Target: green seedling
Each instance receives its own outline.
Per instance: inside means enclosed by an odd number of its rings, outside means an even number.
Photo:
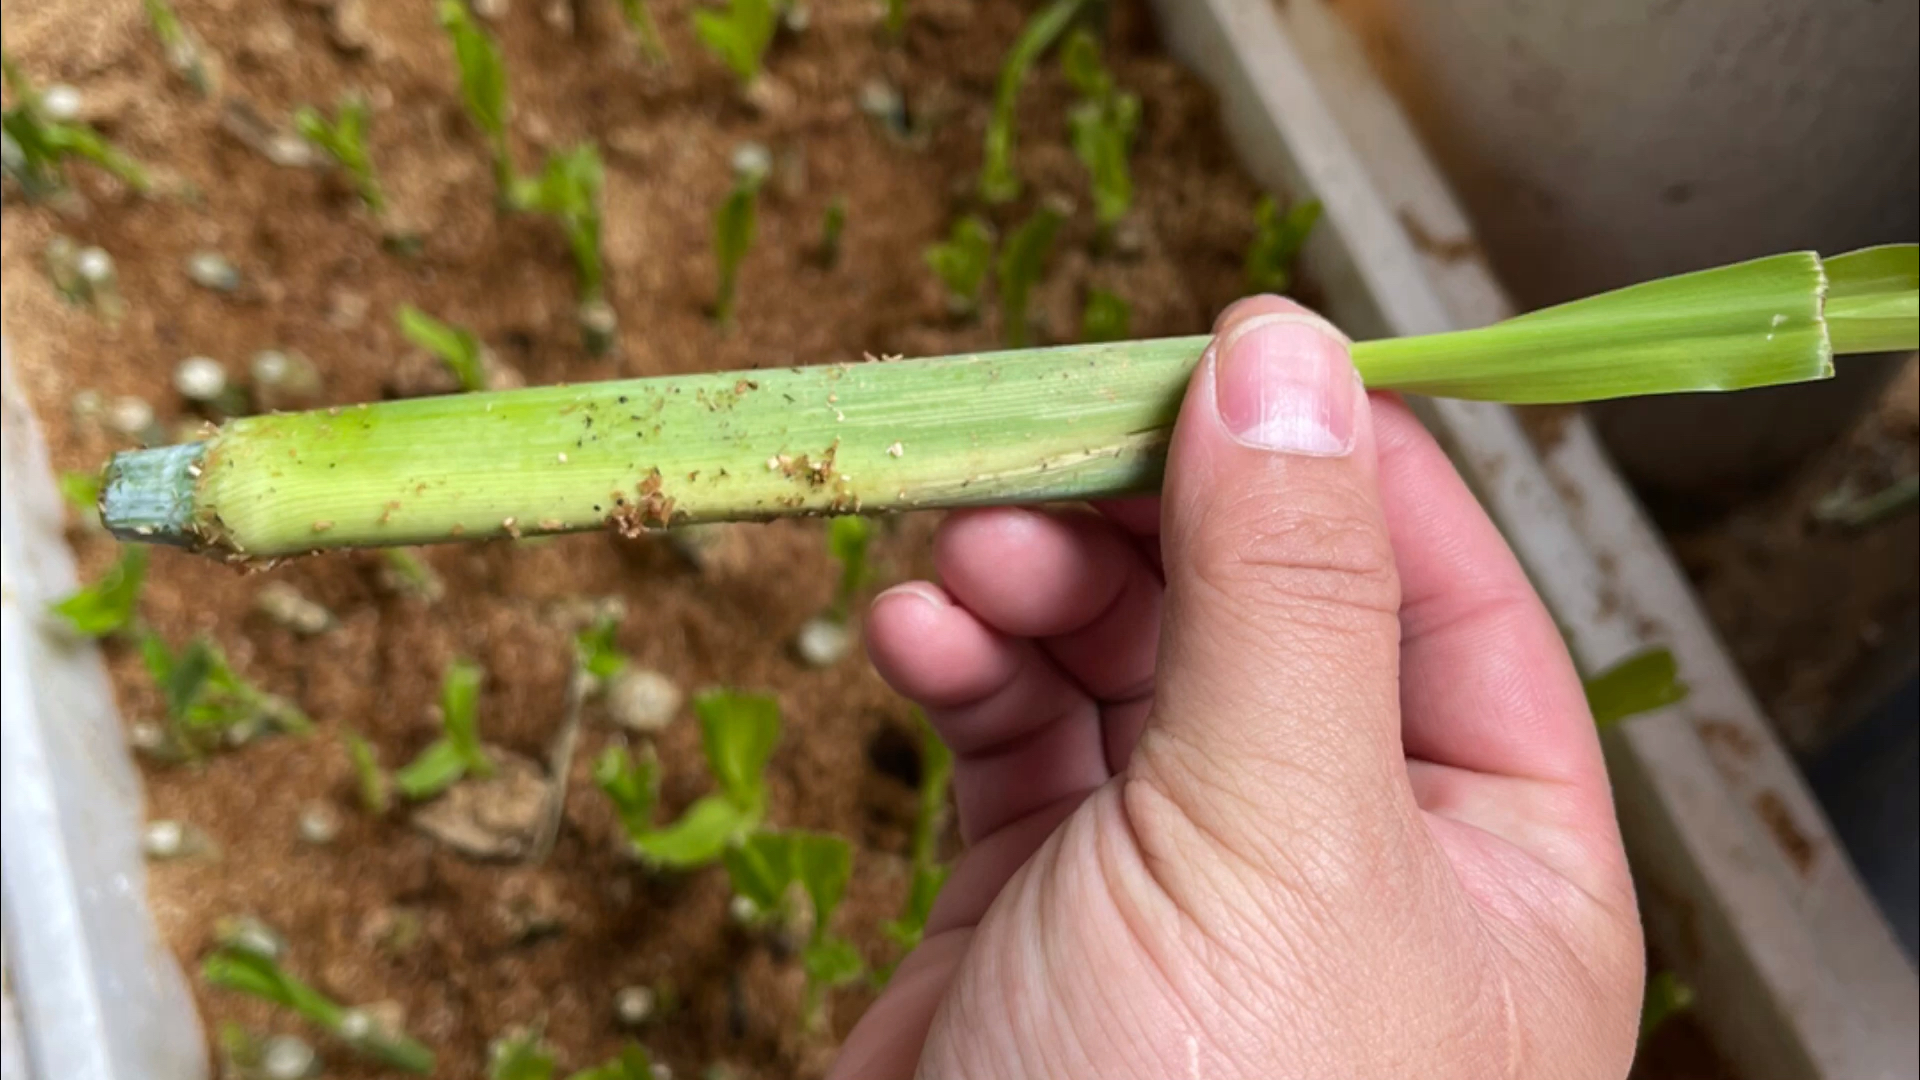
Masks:
[[[629,657],[618,648],[617,635],[620,624],[619,619],[610,615],[601,615],[589,626],[576,635],[576,659],[581,670],[603,684],[612,680],[629,666]]]
[[[217,84],[217,68],[206,59],[206,50],[196,35],[179,17],[167,0],[145,0],[145,8],[151,28],[162,47],[168,67],[185,80],[202,97],[212,96]]]
[[[1063,47],[1063,69],[1082,100],[1069,112],[1070,142],[1089,173],[1096,219],[1104,237],[1130,211],[1135,194],[1128,161],[1139,129],[1141,102],[1137,95],[1119,89],[1102,64],[1098,39],[1086,29],[1074,30]]]
[[[735,895],[745,898],[763,920],[785,922],[790,891],[796,884],[811,902],[812,928],[801,958],[807,981],[807,1019],[812,1027],[825,991],[858,980],[865,972],[864,961],[851,943],[830,933],[831,919],[845,895],[852,873],[852,846],[844,837],[802,831],[760,831],[724,851],[724,859]]]
[[[1300,252],[1322,214],[1322,204],[1316,199],[1300,200],[1283,211],[1272,196],[1263,196],[1256,209],[1256,233],[1245,262],[1246,283],[1253,291],[1278,294],[1286,292],[1293,283],[1293,268]]]
[[[725,9],[702,8],[694,11],[693,24],[696,37],[732,71],[744,86],[753,83],[760,75],[765,54],[778,30],[779,12],[773,0],[729,0]]]
[[[233,671],[221,650],[206,638],[195,638],[176,655],[159,635],[147,632],[140,640],[142,658],[149,675],[162,692],[168,720],[167,744],[160,749],[169,756],[192,760],[225,745],[238,746],[265,732],[304,735],[312,730],[311,721],[289,700],[254,687]]]
[[[545,1042],[538,1030],[527,1030],[513,1033],[494,1040],[490,1046],[487,1080],[553,1080],[557,1070],[557,1061],[551,1048]]]
[[[376,217],[385,213],[386,201],[371,159],[368,141],[371,113],[366,99],[358,94],[347,94],[342,97],[331,120],[316,107],[303,107],[294,114],[295,128],[303,138],[326,153],[349,175],[362,202]]]
[[[701,724],[703,749],[719,790],[695,801],[675,823],[634,837],[634,847],[645,861],[665,869],[689,870],[717,862],[729,846],[754,831],[765,817],[767,796],[764,772],[781,732],[779,704],[772,697],[715,691],[699,695],[694,705]]]
[[[57,481],[60,494],[69,507],[84,517],[90,517],[96,515],[101,486],[100,475],[94,472],[81,470],[68,470],[61,473]]]
[[[1029,310],[1032,291],[1044,277],[1046,263],[1057,233],[1066,220],[1063,214],[1051,207],[1043,206],[1013,232],[999,258],[998,275],[1003,337],[1008,348],[1016,349],[1028,347],[1033,329]]]
[[[536,521],[542,533],[694,526],[779,517],[1105,499],[1157,491],[1179,402],[1211,338],[1196,336],[871,363],[789,367],[772,354],[756,369],[375,403],[338,415],[322,410],[232,419],[201,442],[118,453],[105,470],[102,521],[121,541],[186,547],[223,560],[260,560],[330,549],[497,539]],[[1788,253],[1644,283],[1469,330],[1355,342],[1354,365],[1369,388],[1426,396],[1523,404],[1562,404],[1639,395],[1733,390],[1830,378],[1836,356],[1920,347],[1920,259],[1911,243],[1828,259],[1811,252]],[[419,484],[443,495],[416,499]],[[1904,259],[1904,276],[1885,265]],[[595,440],[581,441],[589,418]]]
[[[392,801],[392,785],[379,763],[377,751],[371,742],[356,732],[349,730],[343,736],[355,777],[357,795],[364,809],[376,817],[383,817],[389,811]]]
[[[1639,653],[1584,681],[1585,694],[1596,722],[1602,728],[1610,727],[1627,718],[1661,709],[1684,700],[1688,693],[1688,686],[1678,678],[1677,663],[1672,653],[1664,648],[1655,648]]]
[[[498,194],[503,203],[510,205],[517,178],[508,140],[507,120],[509,113],[507,77],[503,55],[497,42],[472,16],[463,0],[440,0],[438,11],[439,21],[452,43],[459,72],[462,98],[470,117],[487,139],[491,152]]]
[[[868,553],[873,533],[873,523],[864,517],[848,515],[833,518],[828,525],[828,546],[832,558],[839,563],[841,572],[829,614],[835,621],[844,622],[849,618],[857,593],[868,582],[871,572]]]
[[[652,14],[648,0],[620,0],[623,15],[643,54],[654,63],[665,64],[670,60],[655,19]]]
[[[898,40],[904,33],[908,19],[908,0],[886,0],[885,26],[889,35]]]
[[[412,551],[405,548],[389,547],[381,549],[381,556],[391,585],[431,602],[436,602],[444,596],[445,588],[443,581],[427,562]]]
[[[1856,498],[1844,492],[1823,500],[1814,508],[1814,517],[1821,523],[1854,530],[1868,529],[1913,511],[1920,502],[1920,474],[1909,474],[1870,494]]]
[[[1695,1001],[1695,990],[1670,971],[1662,971],[1652,976],[1648,981],[1644,997],[1639,1036],[1639,1043],[1643,1047],[1659,1029],[1675,1016],[1691,1009]]]
[[[914,714],[921,731],[921,770],[918,805],[911,849],[912,877],[907,901],[900,917],[885,924],[882,932],[906,952],[916,948],[922,939],[929,915],[951,869],[940,861],[940,842],[949,816],[948,797],[954,769],[954,755],[921,713]]]
[[[496,767],[481,744],[478,728],[478,699],[484,671],[472,661],[457,660],[450,664],[443,679],[439,705],[443,735],[430,744],[416,759],[394,775],[395,785],[402,796],[411,801],[421,801],[439,795],[466,776],[489,777]]]
[[[739,172],[733,188],[716,213],[714,220],[714,242],[718,279],[713,313],[715,321],[724,326],[731,325],[737,302],[738,272],[755,238],[758,198],[766,177],[765,170],[748,169]]]
[[[202,965],[202,977],[212,986],[240,993],[286,1008],[371,1061],[409,1073],[427,1075],[434,1070],[435,1057],[429,1048],[403,1033],[382,1031],[367,1012],[343,1006],[284,970],[271,955],[228,944],[211,953]]]
[[[407,340],[437,357],[454,376],[462,391],[472,392],[486,389],[489,364],[485,347],[477,335],[467,329],[443,322],[410,305],[402,305],[395,312],[397,325]]]
[[[642,1047],[634,1043],[627,1043],[617,1057],[603,1064],[574,1073],[568,1080],[656,1080],[657,1074],[650,1054]]]
[[[1032,68],[1072,24],[1086,5],[1086,0],[1054,0],[1033,17],[1016,40],[1005,60],[997,82],[993,110],[986,128],[980,190],[981,197],[990,204],[1009,203],[1020,195],[1021,183],[1013,162],[1016,141],[1017,107],[1020,92]]]
[[[551,216],[561,225],[572,253],[582,304],[593,303],[603,299],[604,271],[601,240],[602,226],[600,202],[604,181],[604,169],[596,149],[590,144],[583,144],[568,151],[549,156],[540,176],[521,179],[514,184],[509,202],[514,209]]]
[[[1127,301],[1113,292],[1097,288],[1089,291],[1082,317],[1081,339],[1093,343],[1118,342],[1130,337],[1131,309]]]
[[[605,749],[594,762],[593,773],[595,784],[612,802],[623,829],[637,848],[643,838],[654,832],[653,819],[659,796],[660,766],[651,748],[644,748],[637,756],[622,746],[616,745]]]
[[[138,192],[148,192],[153,185],[143,165],[117,148],[90,125],[82,122],[58,120],[48,116],[42,107],[40,93],[11,58],[0,54],[0,71],[16,102],[0,114],[0,135],[5,136],[0,161],[6,175],[13,177],[29,199],[41,199],[62,191],[68,186],[67,163],[72,160],[84,161],[98,167]]]
[[[146,554],[138,547],[126,549],[98,581],[52,604],[50,610],[76,632],[88,638],[102,638],[126,629],[132,625],[137,613],[137,603],[143,583],[148,561]]]
[[[848,205],[844,196],[838,196],[831,201],[823,213],[820,241],[815,253],[818,262],[823,268],[831,269],[838,265],[842,252],[843,238],[848,216]]]
[[[949,310],[958,316],[970,317],[977,314],[982,293],[992,266],[995,237],[991,225],[978,215],[968,215],[954,221],[948,240],[928,247],[924,259],[944,286]]]

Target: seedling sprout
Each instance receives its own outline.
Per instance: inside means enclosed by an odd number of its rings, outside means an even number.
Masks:
[[[443,735],[427,746],[417,758],[394,775],[395,786],[403,797],[415,802],[433,798],[467,776],[485,777],[493,775],[495,765],[481,744],[478,729],[478,701],[483,672],[476,663],[457,659],[449,665],[443,679],[439,705]]]
[[[30,200],[45,198],[67,188],[67,163],[74,159],[89,162],[141,193],[153,187],[144,166],[117,148],[88,123],[55,119],[42,108],[41,95],[11,57],[0,54],[0,73],[15,100],[13,106],[0,113],[0,134],[4,134],[4,155],[0,159],[6,175],[13,177]]]
[[[489,1060],[487,1080],[552,1080],[557,1070],[557,1060],[537,1029],[514,1032],[495,1040],[489,1048]]]
[[[949,817],[948,796],[954,769],[954,755],[921,713],[915,712],[915,718],[921,732],[920,779],[918,804],[911,853],[913,871],[907,902],[900,917],[884,925],[883,932],[905,951],[910,951],[920,943],[934,903],[950,872],[950,868],[940,862],[940,841]]]
[[[848,212],[847,202],[844,196],[837,196],[828,205],[822,216],[821,238],[815,256],[822,267],[831,269],[837,266],[841,255],[843,236],[847,222]]]
[[[219,947],[204,960],[201,976],[212,986],[245,994],[288,1009],[361,1055],[392,1068],[420,1075],[432,1073],[435,1057],[427,1047],[401,1032],[382,1031],[367,1012],[341,1005],[284,970],[273,955],[230,944]]]
[[[1249,288],[1256,292],[1284,293],[1291,287],[1295,262],[1323,211],[1318,199],[1301,200],[1282,210],[1274,197],[1264,196],[1256,207],[1256,234],[1246,259],[1246,277]]]
[[[603,306],[605,278],[601,244],[602,224],[600,201],[605,173],[596,148],[584,143],[568,151],[550,155],[540,176],[516,180],[508,200],[512,208],[551,216],[561,225],[574,261],[582,310]],[[589,340],[597,353],[612,343],[612,328],[602,327]]]
[[[908,0],[886,0],[885,26],[889,35],[896,39],[904,35],[908,19]]]
[[[1089,172],[1096,220],[1104,238],[1130,210],[1134,195],[1129,159],[1139,126],[1141,107],[1139,96],[1119,89],[1110,73],[1101,65],[1099,40],[1089,31],[1076,28],[1063,47],[1062,65],[1067,77],[1082,99],[1069,113],[1070,142],[1075,152]]]
[[[357,796],[363,808],[375,817],[384,817],[392,805],[392,787],[391,782],[379,763],[377,750],[371,742],[357,732],[346,731],[343,738],[355,776]]]
[[[217,86],[217,66],[208,60],[205,48],[194,33],[179,17],[168,0],[144,0],[150,25],[164,52],[167,65],[187,82],[202,97],[211,97]]]
[[[658,64],[666,64],[670,59],[647,0],[620,0],[623,15],[643,54],[651,61]]]
[[[843,623],[850,616],[856,595],[869,579],[871,572],[868,555],[873,529],[872,523],[863,517],[849,515],[833,518],[828,525],[828,545],[831,556],[840,566],[840,574],[828,616]]]
[[[1050,206],[1042,206],[1010,235],[1006,246],[999,257],[998,274],[1003,337],[1008,348],[1015,349],[1028,347],[1033,329],[1030,314],[1031,293],[1043,278],[1047,261],[1057,234],[1066,219],[1064,214]]]
[[[1081,333],[1082,341],[1100,343],[1123,341],[1130,336],[1131,308],[1125,299],[1108,290],[1096,288],[1089,291],[1083,311]]]
[[[137,614],[137,604],[148,563],[147,555],[139,547],[128,547],[95,584],[83,588],[52,605],[51,610],[76,632],[89,638],[102,638],[126,629],[131,626]]]
[[[692,16],[695,36],[736,75],[743,87],[752,84],[760,75],[765,54],[772,42],[779,25],[779,12],[772,0],[729,0],[723,9],[697,8]]]
[[[1644,996],[1639,1037],[1642,1048],[1656,1032],[1675,1016],[1691,1009],[1695,1000],[1695,991],[1672,971],[1661,971],[1649,978]]]
[[[503,204],[509,204],[517,177],[508,141],[507,122],[509,106],[506,69],[499,45],[489,33],[477,23],[462,0],[440,0],[438,11],[439,21],[451,40],[460,74],[461,94],[469,116],[486,137],[490,146],[498,195]]]
[[[736,156],[736,179],[732,189],[716,213],[714,221],[714,243],[718,280],[713,312],[715,321],[724,326],[731,325],[736,305],[739,269],[753,243],[756,227],[758,197],[771,166],[760,156],[742,154]]]
[[[1020,195],[1022,186],[1013,161],[1016,139],[1018,97],[1030,70],[1072,24],[1086,4],[1086,0],[1054,0],[1030,20],[1011,48],[998,78],[993,109],[985,133],[984,158],[979,187],[981,197],[990,204],[1010,203]]]
[[[140,640],[141,657],[150,676],[162,692],[168,723],[166,744],[158,749],[171,756],[192,760],[225,746],[240,746],[263,733],[308,734],[313,726],[305,715],[288,700],[254,687],[233,671],[221,650],[206,638],[196,637],[176,654],[159,635],[148,631]]]
[[[370,124],[370,109],[365,97],[350,93],[342,96],[332,120],[315,107],[303,107],[295,113],[294,123],[300,135],[332,158],[352,179],[356,192],[369,211],[378,216],[385,214],[386,200],[374,168],[367,142]]]
[[[488,365],[486,350],[477,335],[464,328],[443,322],[410,305],[403,305],[395,313],[396,321],[403,334],[408,340],[437,357],[454,376],[461,390],[470,392],[487,389]]]
[[[695,710],[701,723],[703,749],[719,791],[696,800],[673,824],[635,834],[627,827],[635,849],[647,863],[666,869],[687,870],[717,863],[729,845],[750,834],[764,818],[767,800],[764,771],[781,732],[778,702],[770,697],[712,690],[695,698]],[[596,781],[615,801],[624,822],[650,819],[647,791],[657,789],[657,782],[643,764],[628,767],[603,754],[596,771]]]
[[[982,293],[992,266],[995,237],[991,225],[979,215],[967,215],[955,220],[947,240],[929,247],[925,254],[925,260],[944,286],[949,310],[958,316],[969,317],[977,314]]]

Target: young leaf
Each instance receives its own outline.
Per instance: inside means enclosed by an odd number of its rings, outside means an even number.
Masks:
[[[402,1033],[380,1031],[363,1012],[343,1007],[282,969],[274,959],[254,951],[228,946],[216,950],[203,962],[202,977],[211,985],[252,996],[290,1010],[372,1060],[403,1071],[424,1075],[433,1072],[435,1058],[430,1049]]]
[[[807,945],[803,951],[802,962],[809,986],[810,995],[817,996],[821,989],[840,987],[856,981],[865,973],[865,961],[851,942],[841,938],[828,936]]]
[[[1256,235],[1246,259],[1246,276],[1249,287],[1256,292],[1283,293],[1291,286],[1293,265],[1323,210],[1318,199],[1302,200],[1281,211],[1277,202],[1270,196],[1263,196],[1256,209]]]
[[[1691,1009],[1695,1000],[1695,991],[1672,971],[1662,971],[1652,976],[1648,981],[1643,1001],[1639,1039],[1641,1047],[1668,1021],[1678,1014]]]
[[[637,1044],[627,1043],[618,1057],[601,1065],[574,1073],[568,1080],[655,1080],[656,1075],[651,1057],[645,1049]]]
[[[492,775],[495,766],[480,743],[477,720],[478,696],[483,673],[477,664],[457,659],[448,668],[443,678],[440,701],[443,735],[430,744],[411,762],[394,775],[395,786],[406,799],[417,801],[437,796],[468,775],[484,777]]]
[[[916,866],[911,879],[907,901],[899,917],[882,925],[882,932],[906,952],[918,947],[924,935],[925,927],[933,906],[950,873],[949,867],[939,865],[927,866]]]
[[[1655,648],[1639,653],[1584,681],[1585,693],[1597,724],[1603,729],[1633,716],[1657,710],[1684,700],[1689,689],[1678,677],[1677,663],[1672,653],[1664,648]]]
[[[849,616],[855,596],[869,578],[868,550],[872,534],[872,525],[869,519],[855,514],[832,518],[828,527],[829,552],[841,565],[841,574],[830,613],[833,618],[843,621]]]
[[[714,319],[724,326],[731,323],[737,300],[737,281],[739,268],[752,245],[756,228],[758,194],[764,182],[764,174],[748,172],[741,175],[714,217],[714,242],[718,275],[718,284],[714,309]]]
[[[1920,347],[1920,249],[1911,243],[1870,248],[1823,260],[1828,287],[1824,310],[1834,353],[1913,350]]]
[[[634,840],[636,850],[649,863],[669,869],[684,870],[710,865],[720,859],[731,843],[758,825],[759,813],[743,809],[725,796],[709,795],[695,801],[676,822],[664,828],[648,832]]]
[[[978,215],[967,215],[954,222],[948,239],[927,249],[924,259],[945,286],[949,309],[960,315],[971,315],[976,312],[992,264],[994,236],[991,226]]]
[[[911,856],[914,870],[907,902],[900,917],[883,925],[883,933],[909,951],[918,945],[933,904],[948,875],[948,868],[939,863],[940,838],[948,815],[948,795],[954,768],[954,755],[921,713],[915,713],[921,732],[921,777]]]
[[[97,514],[97,504],[99,499],[101,483],[99,473],[77,470],[69,470],[61,473],[58,479],[58,486],[63,499],[76,511],[84,515]]]
[[[1073,22],[1085,5],[1086,0],[1054,0],[1031,19],[1010,50],[998,78],[993,110],[986,129],[980,188],[981,198],[992,204],[1009,202],[1020,196],[1021,184],[1013,163],[1019,93],[1029,72]]]
[[[354,93],[342,96],[337,109],[337,119],[330,120],[319,110],[310,106],[299,109],[294,116],[295,127],[302,137],[329,155],[349,174],[362,201],[374,215],[384,214],[386,202],[373,165],[367,143],[370,121],[370,110],[366,99]]]
[[[377,752],[372,743],[356,732],[349,730],[343,736],[355,774],[357,791],[364,809],[377,817],[386,815],[391,805],[391,791],[388,779],[379,764]]]
[[[604,169],[595,147],[584,143],[567,152],[550,155],[539,177],[519,180],[512,187],[509,202],[513,208],[552,216],[562,225],[575,265],[580,295],[583,302],[599,301],[604,291],[604,268],[602,259],[600,198],[604,183]]]
[[[693,17],[694,32],[699,41],[727,65],[744,85],[753,82],[760,73],[765,52],[772,43],[778,24],[778,13],[772,0],[729,0],[725,10],[704,8],[695,10]]]
[[[396,547],[382,548],[382,555],[393,582],[406,591],[431,601],[436,601],[444,595],[444,584],[428,563],[407,549]]]
[[[820,941],[829,936],[831,919],[843,900],[851,879],[853,854],[851,843],[843,837],[822,833],[797,831],[788,833],[794,875],[812,903],[814,913],[813,940]]]
[[[771,914],[783,908],[788,888],[796,878],[794,834],[762,831],[750,835],[724,852],[723,860],[734,893],[749,900],[760,913]]]
[[[697,696],[694,707],[701,723],[703,748],[712,772],[723,794],[736,806],[756,817],[764,811],[766,796],[764,772],[781,732],[780,708],[771,696],[742,694],[730,691],[711,691]]]
[[[1000,256],[998,268],[1003,337],[1009,348],[1022,348],[1028,346],[1032,329],[1029,313],[1031,291],[1043,278],[1047,259],[1056,235],[1066,218],[1052,207],[1043,206],[1013,232]]]
[[[202,47],[196,36],[182,21],[167,0],[145,0],[145,7],[151,27],[162,46],[168,66],[187,81],[203,97],[211,96],[216,80],[213,70],[204,59]]]
[[[132,545],[124,550],[119,558],[95,584],[84,588],[53,604],[50,609],[78,633],[91,638],[101,638],[126,628],[133,620],[148,561],[147,551]]]
[[[409,304],[403,304],[396,310],[396,320],[403,334],[409,341],[433,354],[452,372],[463,391],[473,392],[485,389],[487,364],[484,346],[476,335],[467,329],[442,322]]]
[[[617,639],[619,620],[610,616],[602,616],[576,636],[576,653],[581,669],[603,683],[612,679],[627,667],[630,662],[626,654],[619,649]]]
[[[516,1032],[495,1040],[489,1048],[488,1080],[553,1080],[556,1074],[557,1063],[552,1051],[545,1043],[538,1031],[529,1030]]]
[[[618,745],[606,748],[595,761],[593,772],[595,784],[613,803],[623,829],[634,842],[654,831],[652,821],[659,795],[660,769],[659,762],[649,748],[637,758],[623,747]]]
[[[908,0],[886,0],[886,11],[885,24],[888,34],[897,39],[903,35],[907,24],[908,16]]]
[[[12,59],[0,54],[6,82],[16,98],[14,106],[0,114],[0,132],[5,138],[4,166],[7,174],[13,176],[30,199],[38,199],[62,189],[67,183],[66,164],[70,158],[86,161],[109,173],[136,191],[145,193],[152,185],[143,167],[88,124],[56,120],[42,111],[40,94]]]
[[[1089,291],[1082,317],[1081,338],[1087,342],[1114,342],[1127,340],[1130,336],[1131,306],[1120,296],[1107,290],[1095,288]]]
[[[1117,224],[1131,208],[1134,191],[1128,162],[1138,129],[1141,108],[1139,96],[1119,90],[1099,60],[1099,42],[1091,32],[1081,29],[1074,31],[1063,48],[1063,65],[1069,79],[1083,98],[1069,113],[1070,141],[1077,155],[1089,171],[1097,224],[1105,231]]]
[[[440,23],[451,39],[460,75],[462,97],[469,115],[486,136],[492,152],[497,188],[503,200],[508,197],[514,185],[515,173],[508,144],[507,122],[508,92],[504,60],[498,44],[478,23],[469,12],[464,0],[439,0],[438,15]]]
[[[669,58],[655,20],[651,12],[648,0],[619,0],[627,24],[634,34],[644,55],[657,64],[665,64]]]
[[[305,734],[311,731],[311,721],[288,700],[253,687],[232,670],[219,648],[205,638],[194,638],[177,656],[157,634],[147,633],[139,644],[144,664],[163,694],[175,750],[192,757],[218,747],[224,741],[243,739],[263,729],[290,734]]]
[[[847,201],[844,196],[837,196],[829,204],[823,214],[821,239],[816,254],[821,266],[830,269],[837,265],[841,254],[843,236],[847,221],[848,211]]]

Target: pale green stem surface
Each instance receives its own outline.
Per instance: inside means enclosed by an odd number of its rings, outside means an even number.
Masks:
[[[1193,337],[928,359],[732,372],[420,399],[237,420],[202,443],[118,455],[109,467],[102,495],[103,518],[122,538],[188,545],[229,557],[275,557],[339,547],[410,544],[610,528],[626,532],[696,522],[1111,497],[1154,490],[1187,381],[1209,338]],[[1822,312],[1826,280],[1818,256],[1799,252],[1637,286],[1476,330],[1356,344],[1354,360],[1370,388],[1519,403],[1565,403],[1637,394],[1736,389],[1822,378],[1832,373],[1832,350]]]

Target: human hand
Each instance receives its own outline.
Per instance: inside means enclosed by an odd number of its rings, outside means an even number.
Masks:
[[[958,758],[955,787],[965,851],[934,911],[924,939],[847,1041],[831,1080],[1472,1080],[1624,1077],[1633,1051],[1644,964],[1637,911],[1592,720],[1558,632],[1509,551],[1439,449],[1400,401],[1361,391],[1338,331],[1288,301],[1258,297],[1230,308],[1192,382],[1173,436],[1163,497],[1078,513],[995,508],[952,515],[935,541],[942,586],[911,582],[879,596],[868,619],[869,651],[887,681],[923,706]]]

